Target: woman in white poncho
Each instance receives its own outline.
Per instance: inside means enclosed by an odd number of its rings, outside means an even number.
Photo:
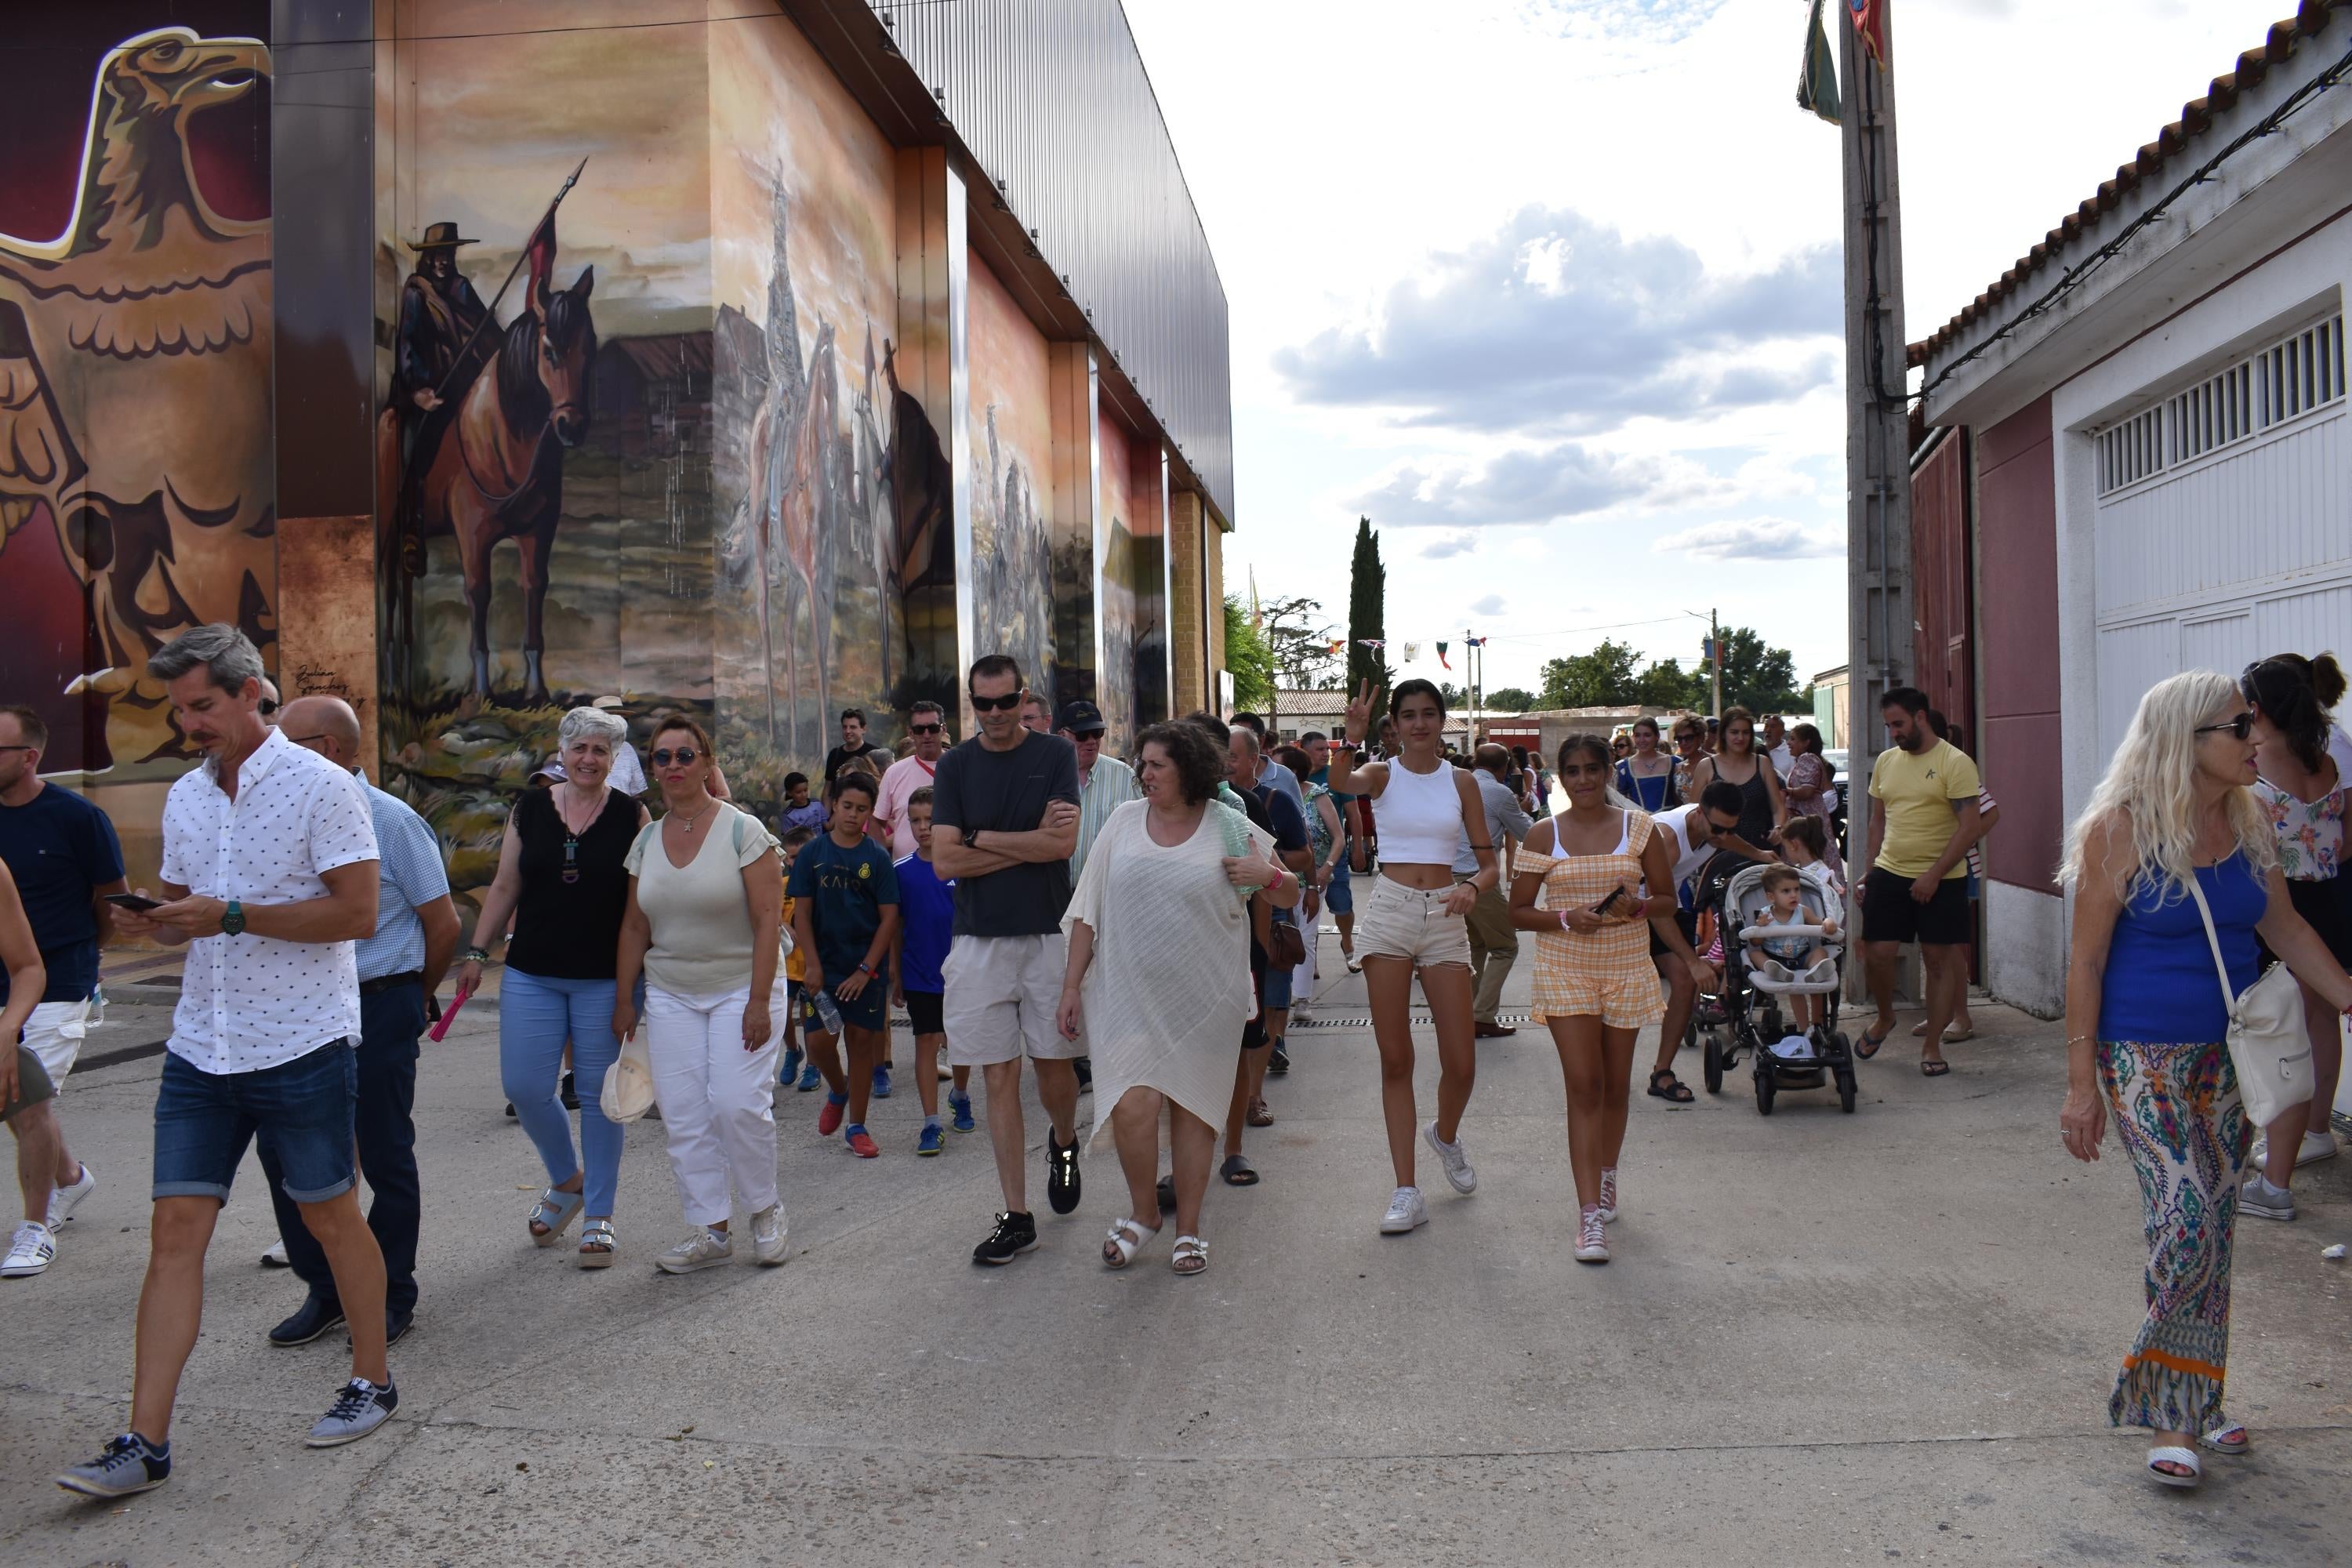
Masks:
[[[1254,894],[1282,909],[1297,905],[1302,885],[1275,860],[1272,839],[1214,798],[1226,762],[1204,731],[1181,723],[1147,727],[1139,738],[1136,773],[1144,799],[1118,806],[1098,832],[1065,920],[1070,943],[1058,1023],[1075,1039],[1082,1027],[1091,1046],[1097,1122],[1089,1144],[1113,1135],[1134,1207],[1112,1227],[1102,1249],[1106,1266],[1122,1268],[1157,1234],[1162,1224],[1155,1182],[1161,1107],[1170,1108],[1178,1229],[1171,1266],[1179,1275],[1206,1268],[1207,1247],[1197,1232],[1213,1152],[1232,1100],[1239,1039],[1252,1003],[1248,901]]]

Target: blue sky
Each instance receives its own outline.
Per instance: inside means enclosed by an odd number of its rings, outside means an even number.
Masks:
[[[1227,542],[1228,585],[1317,597],[1341,622],[1355,517],[1368,513],[1382,531],[1391,643],[1488,635],[1487,684],[1535,686],[1542,663],[1613,636],[1658,657],[1695,658],[1708,609],[1792,649],[1801,678],[1844,661],[1843,429],[1837,132],[1793,107],[1805,0],[1124,0],[1219,264],[1232,313],[1238,532]],[[2172,0],[2034,5],[2021,0],[1895,0],[1908,338],[1923,337],[2000,274],[2293,5],[2283,0]],[[1429,647],[1412,673],[1443,675]]]

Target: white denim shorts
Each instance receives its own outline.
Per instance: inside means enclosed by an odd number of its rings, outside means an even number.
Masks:
[[[75,1002],[52,1002],[37,1005],[23,1029],[23,1042],[40,1060],[53,1085],[61,1090],[85,1041],[91,1002],[87,998]]]
[[[1383,875],[1376,879],[1369,893],[1359,897],[1355,937],[1358,958],[1391,957],[1408,959],[1418,968],[1446,964],[1471,965],[1471,952],[1465,916],[1448,913],[1444,907],[1455,889],[1454,884],[1426,891],[1411,888]]]

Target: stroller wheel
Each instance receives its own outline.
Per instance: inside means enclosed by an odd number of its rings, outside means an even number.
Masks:
[[[1857,1078],[1851,1067],[1841,1067],[1836,1072],[1836,1081],[1842,1111],[1850,1114],[1855,1110],[1857,1098]]]
[[[1759,1114],[1769,1116],[1772,1110],[1776,1089],[1770,1067],[1760,1053],[1756,1064],[1755,1090],[1757,1105]]]
[[[1724,1065],[1718,1036],[1710,1030],[1704,1038],[1703,1078],[1706,1088],[1710,1094],[1720,1094],[1723,1079]]]

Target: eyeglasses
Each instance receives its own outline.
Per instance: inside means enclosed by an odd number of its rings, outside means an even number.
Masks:
[[[271,717],[276,715],[283,705],[276,700],[263,699],[258,705],[258,712],[265,717]]]
[[[969,700],[976,711],[998,711],[1010,710],[1019,706],[1022,700],[1022,696],[1018,691],[999,697],[992,698],[969,694]]]
[[[33,752],[39,749],[28,744],[13,744],[11,745],[0,745],[0,752]]]
[[[2200,735],[2212,732],[2228,731],[2237,740],[2242,742],[2248,739],[2256,715],[2251,710],[2240,712],[2229,720],[2219,723],[2198,727],[2194,732]]]
[[[287,736],[287,738],[291,743],[306,746],[327,738],[324,732],[300,737]]]
[[[915,735],[940,734],[944,727],[940,724],[913,724],[908,727],[909,733]]]
[[[654,751],[651,754],[651,760],[656,767],[668,766],[674,762],[681,765],[690,765],[698,760],[700,754],[694,747],[682,747],[675,750],[666,748]]]

